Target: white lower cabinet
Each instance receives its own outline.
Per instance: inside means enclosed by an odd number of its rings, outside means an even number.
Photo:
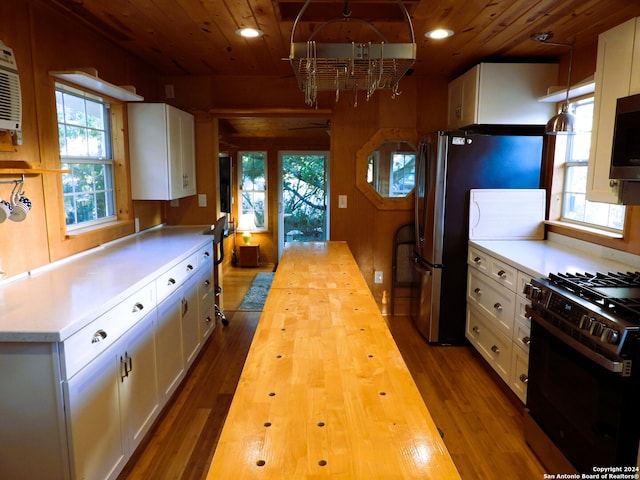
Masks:
[[[67,417],[72,469],[75,479],[108,479],[115,478],[152,424],[160,410],[159,398],[156,377],[156,355],[152,331],[157,311],[153,310],[120,339],[64,384],[65,403],[67,407]]]
[[[470,245],[468,258],[467,309],[466,337],[524,404],[526,399],[530,321],[525,315],[525,305],[529,302],[522,292],[525,283],[537,275],[521,271],[517,267],[492,256]]]
[[[176,390],[216,324],[213,308],[213,244],[209,243],[194,252],[179,254],[144,285],[61,342],[0,342],[0,479],[5,480],[40,479],[55,480],[108,480],[116,478],[151,427],[170,397]]]

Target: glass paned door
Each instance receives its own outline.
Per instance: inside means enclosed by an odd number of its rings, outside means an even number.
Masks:
[[[327,184],[328,152],[280,152],[281,185],[279,203],[279,257],[286,242],[323,241],[329,239],[328,224],[328,207],[327,203],[328,189]]]

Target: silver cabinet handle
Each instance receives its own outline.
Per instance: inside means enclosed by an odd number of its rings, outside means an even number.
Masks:
[[[97,331],[96,331],[92,337],[91,342],[93,344],[98,343],[107,338],[107,332],[101,329]]]
[[[520,381],[525,384],[528,384],[528,376],[524,373],[520,375],[519,378]]]
[[[474,289],[474,293],[478,295],[481,295],[482,292],[480,288],[478,287]]]
[[[171,277],[171,278],[168,279],[167,284],[168,285],[173,285],[177,282],[176,281],[175,279]]]
[[[522,338],[521,341],[524,345],[529,346],[531,342],[531,340],[529,336],[526,336]]]
[[[475,258],[474,256],[474,260],[473,258],[474,263],[478,264],[482,263],[482,261],[481,257],[477,256]]]
[[[499,354],[500,352],[500,350],[498,346],[494,345],[491,347],[491,351],[494,353]]]
[[[499,311],[502,311],[503,308],[501,304],[499,302],[494,304],[494,308]]]
[[[503,270],[501,270],[497,272],[497,276],[501,277],[502,278],[506,278],[507,276],[506,272]]]
[[[124,382],[124,380],[128,375],[127,364],[126,359],[121,356],[120,355],[120,359],[121,371],[121,382]]]
[[[135,303],[132,309],[132,313],[136,313],[142,311],[144,308],[143,304],[142,304],[138,302],[136,303]]]

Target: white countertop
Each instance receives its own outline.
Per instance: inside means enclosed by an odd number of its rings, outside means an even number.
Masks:
[[[191,227],[167,227],[157,228],[127,237],[39,269],[15,279],[0,283],[0,342],[55,342],[62,341],[145,285],[152,281],[178,259],[192,253],[213,240],[212,236],[203,234],[203,226]]]
[[[529,274],[533,277],[545,277],[552,273],[580,273],[617,272],[640,271],[640,257],[591,244],[566,237],[550,235],[550,240],[471,240],[469,245],[473,245]]]

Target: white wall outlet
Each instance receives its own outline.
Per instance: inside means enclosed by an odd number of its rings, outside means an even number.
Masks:
[[[382,284],[383,282],[383,272],[381,271],[375,271],[374,274],[374,283],[377,284]]]
[[[207,205],[207,195],[205,194],[198,194],[198,206],[201,207],[206,207]]]
[[[339,195],[338,200],[338,208],[347,208],[347,195]]]

